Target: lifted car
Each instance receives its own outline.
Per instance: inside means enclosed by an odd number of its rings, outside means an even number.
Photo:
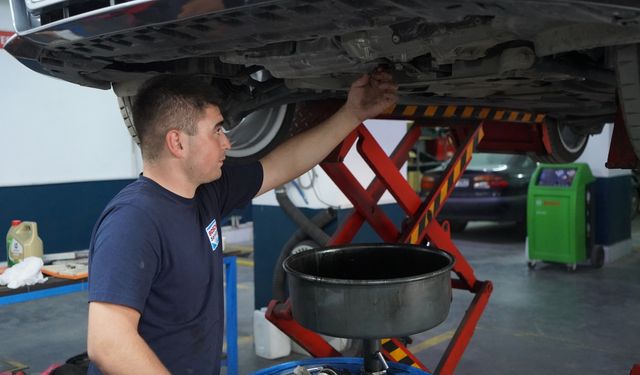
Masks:
[[[4,49],[35,71],[81,85],[114,90],[120,99],[122,113],[134,137],[136,132],[128,112],[140,83],[154,75],[164,73],[196,73],[220,90],[227,98],[223,108],[232,128],[233,158],[258,157],[296,128],[295,102],[343,97],[351,81],[381,64],[388,66],[400,86],[400,103],[415,105],[471,105],[545,113],[544,128],[552,154],[539,157],[546,162],[570,162],[583,152],[589,135],[600,132],[604,123],[612,122],[619,108],[636,154],[640,151],[640,3],[633,0],[366,0],[242,0],[10,0],[17,34]]]

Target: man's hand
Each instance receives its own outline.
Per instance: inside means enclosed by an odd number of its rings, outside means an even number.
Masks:
[[[329,152],[352,131],[365,120],[376,116],[397,101],[397,87],[390,75],[379,68],[372,74],[363,76],[352,84],[347,101],[334,115],[320,124],[286,141],[260,160],[264,171],[263,183],[257,195],[261,194],[285,183],[305,172],[324,159]]]
[[[391,75],[379,67],[371,74],[366,74],[361,77],[352,84],[344,108],[354,115],[361,122],[367,119],[375,117],[380,114],[383,110],[394,104],[397,100],[397,87]]]

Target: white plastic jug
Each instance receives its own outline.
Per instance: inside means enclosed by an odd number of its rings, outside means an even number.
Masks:
[[[253,326],[255,351],[257,356],[268,359],[275,359],[287,356],[291,353],[291,342],[288,336],[281,332],[277,327],[267,320],[265,316],[266,308],[262,308],[259,310],[255,310],[254,313]]]

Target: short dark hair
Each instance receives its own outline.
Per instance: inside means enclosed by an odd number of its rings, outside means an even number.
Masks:
[[[190,135],[196,134],[197,129],[196,124],[203,115],[205,108],[210,105],[220,106],[220,98],[218,92],[197,76],[179,75],[161,75],[152,78],[145,82],[138,93],[133,106],[133,121],[139,138],[143,159],[150,161],[157,159],[163,149],[166,135],[168,131],[175,129],[183,131]]]

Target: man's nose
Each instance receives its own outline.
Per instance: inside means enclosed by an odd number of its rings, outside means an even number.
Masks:
[[[226,150],[232,149],[231,148],[231,143],[229,139],[226,134],[223,133],[222,136],[222,148]]]

